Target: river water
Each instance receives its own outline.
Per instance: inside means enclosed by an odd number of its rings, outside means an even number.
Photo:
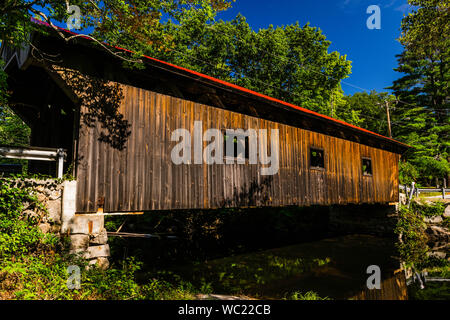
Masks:
[[[407,289],[404,273],[400,268],[400,263],[396,253],[394,239],[389,239],[366,235],[348,235],[334,238],[243,254],[177,267],[172,271],[184,279],[216,294],[238,295],[261,299],[278,299],[289,298],[295,292],[305,293],[311,291],[315,292],[321,297],[336,299],[407,299]],[[373,273],[367,273],[367,268],[374,265],[379,266],[381,273],[381,289],[368,289],[367,280]]]

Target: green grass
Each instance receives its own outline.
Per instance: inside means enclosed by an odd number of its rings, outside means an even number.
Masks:
[[[420,289],[417,285],[413,285],[408,288],[408,292],[409,300],[450,300],[450,282],[427,282],[424,289]]]
[[[300,292],[297,291],[292,293],[284,300],[331,300],[330,298],[326,297],[320,297],[317,293],[313,291],[309,291],[304,294]]]

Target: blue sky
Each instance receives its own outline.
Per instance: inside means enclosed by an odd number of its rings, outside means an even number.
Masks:
[[[409,7],[406,0],[384,0],[380,1],[370,0],[277,0],[236,0],[232,8],[219,14],[218,19],[231,20],[239,13],[246,17],[249,24],[256,31],[260,28],[265,28],[270,25],[279,26],[294,23],[298,20],[301,26],[309,22],[311,26],[319,27],[331,42],[330,51],[337,51],[344,55],[352,62],[352,73],[344,82],[367,90],[388,91],[383,88],[392,84],[393,80],[399,78],[400,74],[392,70],[397,66],[395,55],[401,53],[402,48],[396,39],[399,37],[401,21]],[[368,30],[366,22],[370,15],[365,12],[369,5],[378,5],[381,10],[381,29]],[[352,94],[362,90],[343,83],[342,88],[346,94]]]

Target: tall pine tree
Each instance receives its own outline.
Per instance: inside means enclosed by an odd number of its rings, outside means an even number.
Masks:
[[[400,101],[393,110],[393,120],[398,123],[393,129],[393,136],[415,147],[407,156],[409,162],[415,166],[420,176],[420,181],[427,184],[433,183],[435,178],[450,180],[450,141],[449,137],[450,129],[450,98],[449,83],[450,73],[448,65],[449,59],[449,0],[409,0],[410,5],[417,6],[415,10],[402,20],[402,34],[400,41],[404,47],[404,52],[398,57],[399,67],[394,69],[404,75],[394,82],[391,88]]]

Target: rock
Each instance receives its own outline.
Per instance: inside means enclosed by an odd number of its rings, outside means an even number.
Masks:
[[[450,218],[450,205],[448,205],[445,209],[443,216],[443,217],[448,218]]]
[[[45,203],[47,199],[46,195],[41,193],[37,193],[37,198],[38,202]]]
[[[89,265],[97,265],[100,269],[105,270],[109,268],[109,262],[108,258],[104,257],[98,257],[100,258],[96,258],[89,261]]]
[[[432,251],[438,251],[444,249],[444,250],[448,248],[450,249],[450,243],[446,242],[431,242],[433,243],[428,243],[428,245]]]
[[[446,242],[450,241],[450,234],[449,230],[443,227],[431,225],[426,230],[429,240],[434,241],[441,241]]]
[[[89,235],[85,235],[79,234],[77,235],[71,235],[69,236],[70,240],[70,250],[72,251],[76,251],[81,249],[83,250],[87,250],[89,245]]]
[[[430,257],[441,259],[445,259],[446,257],[446,253],[444,252],[434,251],[436,252],[429,252],[428,251],[427,256]]]
[[[406,205],[407,201],[406,195],[402,193],[400,193],[399,198],[399,200],[401,204]]]
[[[84,254],[85,254],[85,250],[83,249],[72,249],[74,250],[70,250],[69,253],[73,255],[77,255],[77,259],[78,258],[82,259]]]
[[[28,210],[30,209],[23,211],[22,215],[27,219],[31,220],[32,219],[37,219],[41,216],[33,210]]]
[[[432,217],[425,217],[424,220],[426,223],[437,224],[442,223],[443,221],[442,217],[440,216],[434,216]]]
[[[49,192],[49,199],[52,200],[56,200],[60,198],[61,198],[61,190],[53,190]]]
[[[51,232],[55,234],[58,237],[60,237],[61,227],[61,225],[59,224],[52,224],[51,227]]]
[[[23,209],[26,210],[30,207],[31,204],[30,203],[26,201],[27,202],[23,202]]]
[[[72,220],[69,224],[70,233],[75,234],[92,234],[90,235],[100,234],[102,229],[104,228],[104,216],[98,216],[87,214],[83,214],[81,215],[75,215]]]
[[[107,234],[106,228],[105,230],[104,227],[98,235],[91,235],[90,238],[90,244],[106,244],[108,239]]]
[[[57,200],[51,200],[47,202],[48,217],[52,222],[57,223],[61,223],[61,212],[62,210],[61,205],[61,201]]]
[[[41,223],[43,224],[39,224],[38,228],[44,233],[48,233],[51,229],[51,228],[50,224],[46,223]]]
[[[108,244],[105,245],[95,246],[88,247],[87,251],[83,254],[83,257],[86,259],[90,259],[102,257],[109,257],[110,255],[110,249]]]

